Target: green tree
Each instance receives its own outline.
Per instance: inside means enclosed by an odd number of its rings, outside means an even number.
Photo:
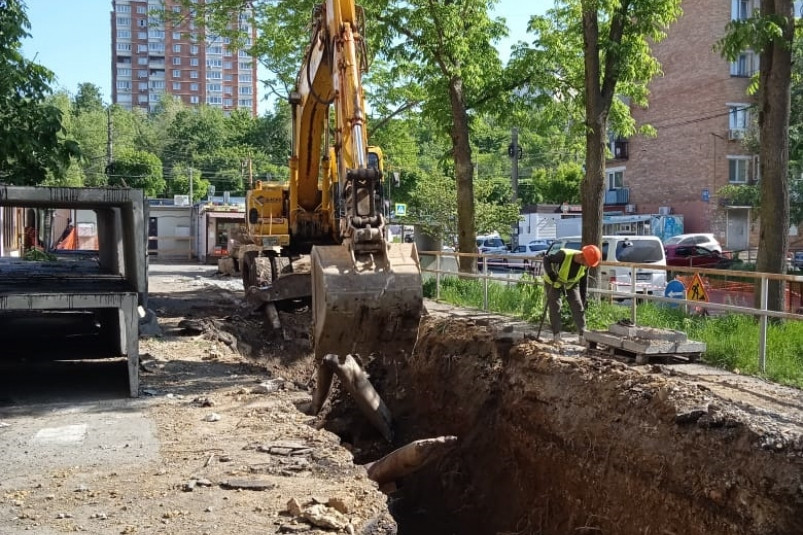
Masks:
[[[45,103],[45,97],[50,91],[53,75],[48,69],[24,58],[21,54],[21,40],[29,36],[27,31],[30,27],[23,3],[18,0],[0,0],[0,182],[29,185],[39,184],[49,177],[60,177],[69,165],[72,157],[78,157],[78,145],[62,136],[62,112],[56,107]]]
[[[101,95],[101,91],[99,87],[91,83],[82,83],[79,84],[77,93],[74,99],[73,104],[76,113],[103,111],[104,107]]]
[[[729,60],[735,60],[740,52],[749,48],[760,53],[760,64],[758,80],[758,122],[760,145],[760,236],[756,270],[771,273],[785,273],[790,211],[789,194],[789,132],[792,67],[792,54],[795,30],[794,7],[792,0],[762,0],[760,9],[746,19],[732,21],[729,25],[727,34],[717,45]],[[770,281],[768,307],[772,310],[783,310],[785,306],[784,284],[780,281]],[[756,291],[757,304],[760,293]]]
[[[159,197],[164,191],[166,187],[162,169],[162,163],[156,155],[145,151],[125,148],[117,152],[114,159],[107,169],[109,185],[128,187],[143,190],[147,197]]]
[[[208,180],[201,178],[201,172],[197,169],[184,164],[178,164],[171,169],[171,177],[167,184],[167,195],[190,195],[190,176],[192,180],[192,202],[197,201],[206,197],[207,195],[210,183]]]
[[[583,214],[583,242],[601,244],[605,181],[606,141],[609,128],[619,134],[629,136],[637,130],[621,97],[627,97],[633,105],[646,105],[648,93],[647,84],[661,69],[650,50],[650,42],[663,40],[667,28],[680,14],[680,0],[558,0],[555,7],[544,16],[531,18],[530,28],[535,34],[534,49],[520,52],[520,60],[527,59],[540,70],[538,80],[543,86],[544,93],[563,103],[567,112],[567,124],[583,124],[585,140],[585,176],[581,185],[581,198]],[[544,80],[543,73],[551,73],[550,78]],[[576,120],[581,109],[582,122]]]

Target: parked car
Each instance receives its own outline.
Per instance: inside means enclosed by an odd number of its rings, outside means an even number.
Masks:
[[[792,266],[794,269],[803,270],[803,251],[797,251],[792,258]]]
[[[602,236],[602,261],[607,262],[619,262],[645,264],[666,265],[665,251],[662,242],[658,237],[649,235],[633,236],[609,236]],[[639,268],[636,272],[636,292],[650,295],[655,294],[661,294],[666,284],[666,270],[658,267],[654,269]],[[599,269],[599,274],[603,283],[622,287],[631,285],[631,268],[624,266],[601,265]],[[554,252],[561,248],[580,250],[582,246],[581,236],[558,238],[550,247],[547,254]]]
[[[509,268],[529,270],[534,264],[541,262],[536,258],[543,256],[549,248],[547,244],[534,241],[524,245],[518,245],[510,254],[511,258],[507,258],[507,264]]]
[[[478,236],[476,241],[478,250],[479,253],[486,254],[503,254],[509,252],[509,248],[499,236]]]
[[[733,259],[720,252],[703,247],[691,245],[665,245],[666,265],[692,267],[717,268],[727,268],[733,263]]]
[[[680,234],[669,238],[664,241],[664,245],[681,245],[688,246],[695,245],[703,247],[713,251],[722,252],[721,244],[716,239],[712,233],[691,233],[687,234]]]

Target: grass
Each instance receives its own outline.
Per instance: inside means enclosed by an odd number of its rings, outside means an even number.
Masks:
[[[739,373],[764,377],[775,382],[803,388],[803,322],[796,321],[770,322],[767,333],[766,374],[760,374],[758,361],[759,331],[758,317],[734,314],[703,317],[686,315],[681,308],[674,308],[655,303],[640,303],[637,308],[637,324],[686,332],[690,339],[705,342],[707,347],[703,360],[709,364]],[[488,311],[516,317],[536,324],[540,321],[544,308],[544,292],[541,284],[527,284],[522,281],[510,284],[489,282],[488,297]],[[462,307],[483,309],[483,281],[448,277],[441,279],[440,300]],[[590,300],[586,317],[589,330],[605,329],[612,323],[630,316],[630,308],[601,301]],[[565,303],[561,314],[565,331],[574,328],[568,307]],[[424,296],[435,298],[435,278],[427,281],[424,286]],[[522,279],[533,281],[530,277]]]

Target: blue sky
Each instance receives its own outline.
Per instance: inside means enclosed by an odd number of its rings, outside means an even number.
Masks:
[[[31,37],[23,42],[23,55],[52,70],[57,78],[54,89],[64,89],[74,95],[80,83],[89,82],[100,87],[104,101],[111,101],[111,34],[110,26],[111,0],[24,0],[27,6]],[[527,22],[532,14],[544,12],[553,5],[553,0],[533,0],[526,2],[519,0],[499,0],[495,10],[497,15],[506,18],[510,31],[510,38],[500,45],[500,49],[507,51],[513,42],[525,39]],[[265,108],[264,100],[260,100],[259,111],[263,112]]]

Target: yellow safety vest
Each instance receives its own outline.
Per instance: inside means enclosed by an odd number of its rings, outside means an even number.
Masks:
[[[545,270],[543,275],[543,279],[554,287],[558,288],[563,286],[568,287],[572,287],[585,275],[586,269],[586,265],[578,264],[579,268],[575,276],[570,278],[569,274],[573,260],[575,254],[582,254],[581,251],[570,249],[561,249],[565,252],[565,257],[558,270],[557,274],[557,280],[553,281],[549,276]]]

